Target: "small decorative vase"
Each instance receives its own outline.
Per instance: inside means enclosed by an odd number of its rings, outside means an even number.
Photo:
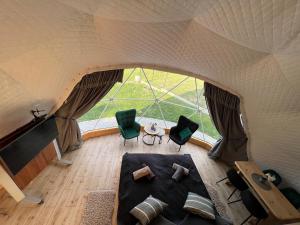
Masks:
[[[151,130],[154,131],[156,131],[156,123],[153,123],[151,126]]]

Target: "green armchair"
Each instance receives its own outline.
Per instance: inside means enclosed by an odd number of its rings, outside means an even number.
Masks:
[[[118,125],[120,132],[120,133],[124,139],[124,147],[127,139],[131,139],[136,137],[138,141],[138,137],[140,133],[140,123],[139,125],[136,121],[135,123],[136,111],[135,109],[129,109],[131,110],[120,111],[115,114]]]

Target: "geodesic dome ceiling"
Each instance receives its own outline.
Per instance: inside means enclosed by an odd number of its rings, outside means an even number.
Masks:
[[[1,118],[0,137],[31,120],[30,110],[35,104],[39,104],[48,111],[57,109],[78,81],[85,73],[95,70],[139,66],[153,67],[190,74],[211,82],[240,96],[249,138],[249,152],[251,157],[262,165],[274,168],[293,186],[300,188],[299,170],[300,166],[300,140],[299,136],[300,118],[300,36],[300,2],[296,0],[167,0],[162,1],[112,0],[26,0],[22,1],[12,0],[2,0],[0,10],[0,75],[1,85],[0,114]]]

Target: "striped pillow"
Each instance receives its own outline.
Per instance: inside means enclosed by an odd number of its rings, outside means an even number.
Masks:
[[[167,206],[167,204],[158,199],[153,197],[150,195],[148,198],[141,203],[134,207],[130,212],[135,218],[139,220],[140,224],[145,225],[149,224],[151,221],[153,219],[159,215]]]
[[[189,191],[187,198],[187,199],[183,208],[189,212],[195,214],[202,216],[204,218],[215,220],[215,213],[214,206],[211,200],[194,193],[190,192]]]

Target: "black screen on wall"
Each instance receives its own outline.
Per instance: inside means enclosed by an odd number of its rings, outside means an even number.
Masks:
[[[14,176],[45,147],[52,141],[57,137],[58,133],[54,116],[49,118],[38,123],[28,130],[21,134],[13,140],[0,150],[0,156]]]

